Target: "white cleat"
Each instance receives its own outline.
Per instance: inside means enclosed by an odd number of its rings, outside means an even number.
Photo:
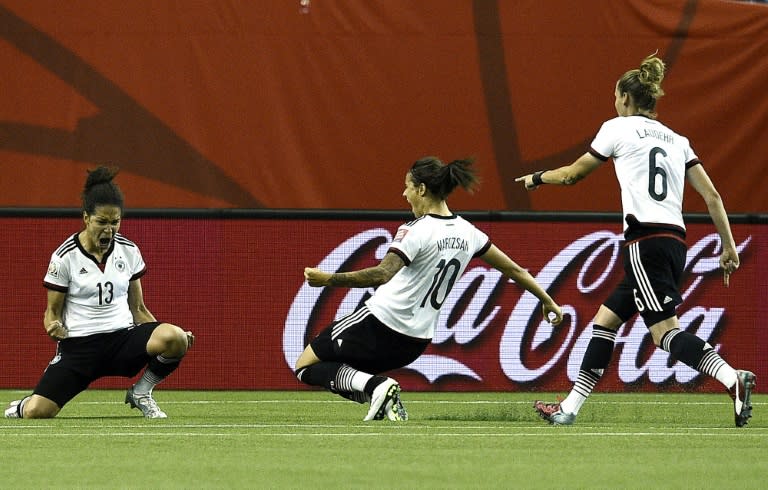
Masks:
[[[729,394],[733,400],[734,406],[735,426],[740,427],[747,425],[748,419],[752,416],[751,393],[755,386],[755,374],[749,371],[737,370],[737,381],[732,388],[728,390]]]
[[[16,400],[11,402],[8,408],[4,411],[5,418],[22,418],[19,408],[22,400]]]
[[[145,418],[167,418],[166,413],[161,410],[150,394],[136,394],[133,386],[126,393],[125,403],[130,405],[131,408],[136,408],[140,410]]]
[[[389,417],[388,411],[392,411],[392,407],[396,399],[399,403],[400,386],[394,379],[388,378],[374,389],[371,398],[370,406],[367,416],[362,420],[367,421],[383,419],[385,415]]]

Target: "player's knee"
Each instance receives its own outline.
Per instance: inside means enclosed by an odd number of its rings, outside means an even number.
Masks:
[[[178,326],[166,323],[163,323],[156,328],[150,339],[150,343],[153,344],[154,349],[150,349],[169,357],[180,358],[184,356],[190,346],[191,341],[189,335]]]
[[[189,347],[190,340],[187,334],[184,330],[177,326],[173,325],[173,334],[168,346],[168,351],[174,351],[177,353],[175,357],[181,357],[185,355]]]
[[[59,409],[55,404],[45,403],[40,403],[35,400],[29,400],[24,406],[22,416],[25,419],[45,419],[54,417],[59,413]]]
[[[674,310],[666,310],[668,311],[654,312],[648,312],[643,315],[643,319],[647,325],[653,341],[656,347],[662,347],[662,340],[667,333],[672,330],[678,328],[677,318]]]

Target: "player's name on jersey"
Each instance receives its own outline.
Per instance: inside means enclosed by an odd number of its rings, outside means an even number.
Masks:
[[[456,249],[464,251],[469,251],[469,246],[467,241],[460,237],[444,237],[436,242],[439,251],[446,249]]]
[[[655,129],[644,128],[641,130],[636,130],[637,135],[640,139],[647,138],[654,138],[674,145],[674,139],[673,135],[667,132],[662,131]]]

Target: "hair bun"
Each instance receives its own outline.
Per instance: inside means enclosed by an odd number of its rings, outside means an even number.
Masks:
[[[88,174],[85,185],[85,189],[88,189],[94,186],[105,183],[110,183],[118,173],[118,168],[109,168],[105,166],[101,166],[93,170],[88,171]]]

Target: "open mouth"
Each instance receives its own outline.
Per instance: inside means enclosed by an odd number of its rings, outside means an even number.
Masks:
[[[103,237],[99,239],[99,245],[103,248],[104,248],[108,247],[111,241],[111,239],[109,238]]]

